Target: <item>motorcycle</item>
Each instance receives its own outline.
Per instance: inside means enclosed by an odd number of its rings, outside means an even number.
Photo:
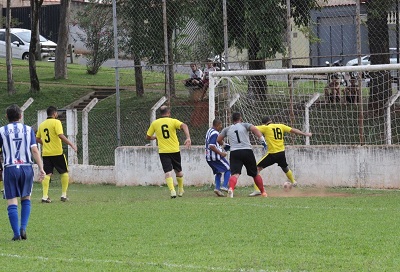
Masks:
[[[337,73],[328,74],[327,77],[328,83],[332,81],[332,79],[336,79],[339,80],[341,86],[345,86],[344,87],[348,86],[348,83],[346,77],[346,73],[344,72],[335,72]],[[331,67],[344,66],[343,61],[344,61],[343,58],[341,58],[331,63],[328,61],[325,62],[325,64],[329,67]]]

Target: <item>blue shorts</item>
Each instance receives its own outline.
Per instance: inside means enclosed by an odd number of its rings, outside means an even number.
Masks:
[[[213,172],[213,174],[222,173],[226,172],[226,171],[230,170],[230,166],[228,162],[225,158],[221,158],[221,160],[215,161],[207,161],[208,165],[212,168]]]
[[[15,165],[9,166],[4,167],[4,194],[6,199],[12,199],[18,197],[23,197],[30,196],[32,192],[33,183],[34,175],[33,167],[30,165]]]

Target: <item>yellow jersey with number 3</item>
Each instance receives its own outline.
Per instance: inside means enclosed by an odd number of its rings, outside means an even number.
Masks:
[[[53,118],[48,118],[39,125],[39,128],[36,134],[36,137],[42,139],[42,156],[55,156],[63,154],[62,144],[62,140],[60,139],[58,135],[63,134],[63,128],[60,120]]]
[[[256,126],[257,129],[263,134],[268,147],[268,154],[272,154],[284,151],[285,150],[284,143],[284,134],[291,131],[291,127],[288,126],[283,124],[278,124],[270,123],[272,124]]]
[[[147,136],[151,136],[155,133],[157,140],[159,151],[159,153],[175,153],[180,151],[178,138],[176,131],[180,129],[183,122],[179,121],[179,120],[168,117],[162,117],[152,122],[147,132]]]

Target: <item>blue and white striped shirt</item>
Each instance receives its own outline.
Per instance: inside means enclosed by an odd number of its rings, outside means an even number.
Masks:
[[[0,128],[0,145],[2,148],[3,162],[5,167],[13,165],[29,165],[33,164],[31,149],[31,147],[37,145],[34,130],[29,126],[25,125],[18,122],[14,122],[1,127]]]
[[[217,138],[219,134],[219,132],[213,128],[209,128],[206,134],[205,143],[205,150],[206,160],[209,161],[216,161],[221,160],[221,156],[215,152],[210,149],[210,146],[216,146],[218,150],[222,151],[222,149],[218,143],[217,142]]]

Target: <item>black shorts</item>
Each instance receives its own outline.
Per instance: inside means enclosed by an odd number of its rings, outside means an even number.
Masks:
[[[181,161],[181,157],[180,152],[176,152],[178,153],[159,153],[159,155],[162,166],[164,173],[170,172],[170,171],[174,170],[177,172],[181,172],[182,170]]]
[[[54,156],[43,156],[43,167],[46,174],[53,174],[53,170],[54,168],[59,172],[57,173],[62,174],[68,172],[68,165],[64,154],[60,155]]]
[[[286,168],[288,165],[286,160],[285,151],[281,151],[283,152],[280,152],[272,154],[268,154],[259,161],[257,165],[258,167],[265,168],[276,163],[282,168]]]
[[[231,175],[237,174],[241,174],[241,170],[243,166],[245,166],[247,171],[247,175],[253,177],[257,176],[257,169],[255,157],[253,151],[250,149],[243,149],[239,150],[231,151],[230,155],[230,159]]]

